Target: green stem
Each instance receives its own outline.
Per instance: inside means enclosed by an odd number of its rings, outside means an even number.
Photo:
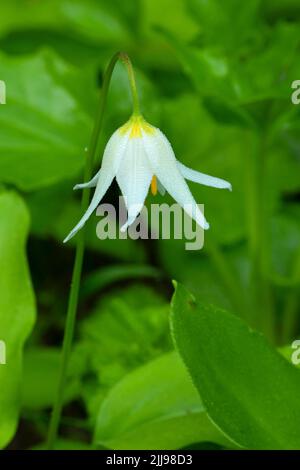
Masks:
[[[73,338],[78,302],[80,284],[85,246],[85,231],[83,227],[77,236],[76,252],[73,270],[66,321],[62,349],[62,357],[59,375],[58,385],[49,427],[48,436],[48,443],[47,447],[49,450],[53,449],[56,439],[60,422],[63,404],[63,394],[65,386],[67,370],[69,361]],[[86,160],[84,172],[84,181],[89,181],[92,175],[93,165],[99,137],[102,127],[105,107],[112,74],[117,61],[120,59],[126,64],[132,91],[134,106],[134,111],[139,110],[138,100],[133,71],[131,63],[127,55],[123,53],[116,53],[111,59],[109,64],[104,74],[102,89],[94,127],[91,137]],[[81,206],[82,214],[86,211],[88,207],[90,198],[90,189],[86,187],[83,191]]]
[[[128,75],[131,91],[133,102],[133,114],[136,115],[140,115],[140,109],[138,96],[136,83],[135,79],[135,75],[133,69],[132,64],[128,55],[122,52],[120,54],[120,59],[124,64],[126,67]]]

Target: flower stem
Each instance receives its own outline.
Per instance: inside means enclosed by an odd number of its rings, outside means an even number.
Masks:
[[[63,394],[66,382],[66,378],[73,338],[76,315],[84,254],[85,246],[85,231],[83,227],[77,236],[76,249],[68,306],[62,349],[62,356],[59,374],[58,384],[48,432],[48,438],[47,447],[49,450],[53,449],[56,439],[61,418],[63,403]],[[98,142],[102,127],[105,107],[112,74],[117,61],[120,59],[126,64],[134,102],[134,112],[139,109],[138,104],[138,100],[134,77],[134,74],[130,60],[126,54],[118,52],[111,59],[104,74],[102,88],[93,131],[91,137],[87,153],[87,157],[84,170],[84,181],[90,180],[92,175],[93,165]],[[88,207],[90,198],[90,188],[83,189],[81,205],[82,214],[86,211]]]
[[[120,54],[120,59],[124,64],[126,67],[128,75],[131,91],[133,102],[133,114],[136,115],[140,115],[140,111],[139,100],[137,90],[136,82],[132,64],[130,59],[128,55],[126,53],[122,52]]]

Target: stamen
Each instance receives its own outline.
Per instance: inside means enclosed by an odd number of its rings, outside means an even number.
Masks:
[[[154,196],[157,194],[157,179],[155,175],[152,177],[151,184],[151,191]]]

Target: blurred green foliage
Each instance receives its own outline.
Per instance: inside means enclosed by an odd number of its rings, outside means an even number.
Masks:
[[[222,0],[114,0],[2,0],[0,7],[0,79],[7,83],[7,104],[0,107],[0,339],[7,339],[9,365],[0,367],[0,425],[0,445],[15,448],[43,446],[56,382],[75,243],[63,247],[62,240],[80,216],[80,198],[71,188],[80,181],[101,86],[102,73],[112,53],[125,49],[134,63],[143,114],[148,121],[164,130],[179,160],[194,169],[226,179],[233,184],[233,193],[190,184],[197,203],[203,203],[211,228],[206,234],[204,250],[189,253],[181,240],[98,240],[95,235],[96,215],[87,225],[87,250],[74,349],[69,370],[59,448],[85,448],[93,443],[114,448],[175,448],[210,441],[225,447],[236,447],[221,431],[243,446],[255,447],[271,445],[270,428],[256,433],[257,441],[245,438],[255,419],[265,419],[254,395],[242,411],[236,407],[239,380],[234,381],[229,359],[224,370],[221,358],[210,356],[211,368],[217,367],[228,395],[221,395],[217,383],[204,368],[198,373],[207,386],[196,383],[201,400],[181,365],[170,365],[168,361],[180,361],[174,352],[168,325],[169,302],[172,293],[171,280],[176,279],[192,290],[203,304],[212,304],[216,323],[219,308],[225,308],[244,318],[250,326],[262,331],[276,347],[291,341],[300,333],[299,310],[300,257],[300,108],[291,103],[291,83],[300,78],[300,5],[296,0]],[[117,66],[113,75],[96,167],[100,166],[102,150],[109,136],[131,114],[131,101],[126,73],[121,64]],[[250,358],[235,357],[242,369],[242,360],[256,360],[262,367],[252,381],[267,381],[268,360],[254,353],[260,349],[260,339],[253,341]],[[239,334],[225,328],[209,342],[209,332],[203,331],[201,341],[214,349],[222,348],[224,338]],[[241,437],[231,429],[223,412],[232,409],[246,434]],[[31,331],[34,315],[34,295],[37,303],[37,320],[25,350],[24,374],[21,368],[24,341]],[[277,446],[288,447],[291,428],[275,439]],[[113,185],[104,200],[115,204],[120,191]],[[199,351],[191,361],[196,371],[203,358]],[[206,406],[216,391],[222,403]],[[31,214],[26,261],[24,254],[24,243]],[[277,355],[272,349],[272,365],[275,375]],[[278,399],[288,400],[292,387],[284,393]],[[239,341],[250,341],[248,329]],[[201,340],[190,330],[191,342]],[[220,429],[211,424],[205,409]],[[228,325],[220,312],[220,324]],[[290,447],[297,447],[297,442],[291,438]],[[288,368],[281,362],[277,370]],[[189,416],[189,406],[197,411]],[[273,413],[272,396],[268,405]],[[246,394],[241,387],[239,399]]]

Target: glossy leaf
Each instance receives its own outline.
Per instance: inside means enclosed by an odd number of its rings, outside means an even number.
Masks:
[[[195,442],[206,441],[211,441],[222,444],[229,443],[210,421],[205,412],[199,397],[180,359],[176,353],[172,352],[157,359],[137,369],[128,375],[112,389],[102,405],[97,419],[95,435],[95,442],[113,449],[176,449]]]
[[[13,192],[1,192],[0,197],[0,268],[1,272],[0,281],[0,339],[6,343],[6,364],[0,364],[0,387],[1,391],[0,398],[0,448],[6,446],[13,436],[18,423],[19,411],[21,404],[21,392],[23,349],[24,343],[32,329],[35,317],[35,302],[25,254],[25,246],[28,229],[29,219],[27,210],[21,198]]]
[[[49,52],[43,52],[38,55],[21,58],[11,58],[1,55],[1,79],[6,82],[7,96],[7,104],[1,107],[0,120],[0,178],[1,182],[13,184],[24,190],[30,190],[43,187],[71,177],[78,173],[84,162],[84,149],[87,144],[92,125],[92,121],[82,103],[82,95],[78,95],[78,89],[75,84],[78,80],[87,90],[87,101],[89,93],[93,93],[93,85],[89,80],[88,75],[82,78],[81,73],[64,62]]]
[[[204,405],[210,417],[223,432],[240,445],[250,449],[298,449],[300,445],[299,425],[300,415],[299,397],[300,377],[299,371],[285,360],[276,350],[271,347],[263,336],[252,330],[238,318],[213,306],[201,304],[182,286],[178,284],[172,303],[172,329],[176,345],[190,373],[202,399]]]

